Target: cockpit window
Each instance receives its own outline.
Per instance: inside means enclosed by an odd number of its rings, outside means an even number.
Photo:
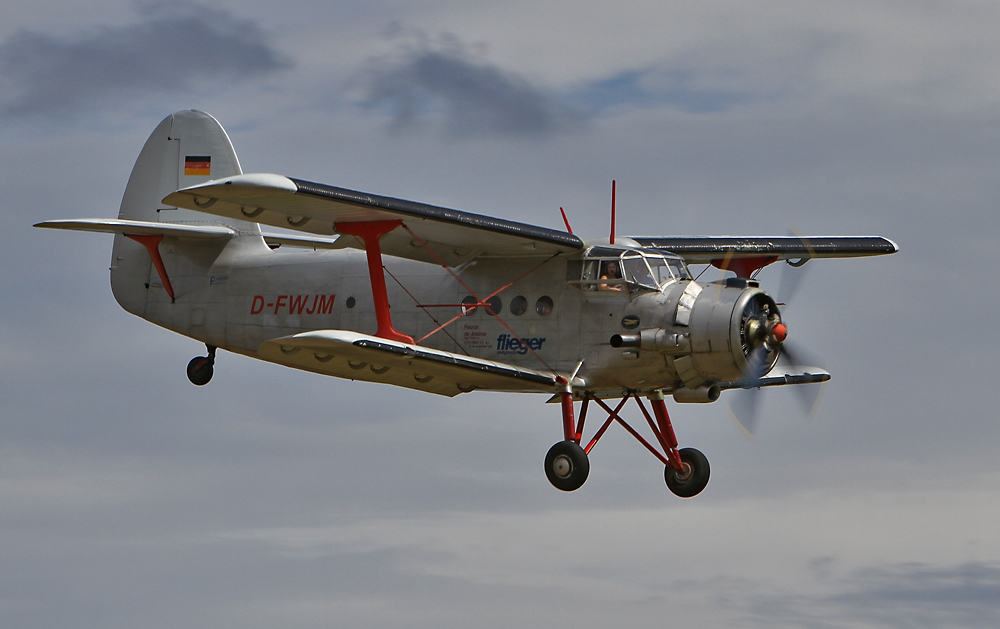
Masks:
[[[624,259],[625,277],[631,283],[637,284],[644,287],[658,289],[660,285],[654,278],[644,257],[630,257]]]
[[[648,257],[647,260],[653,272],[654,277],[660,286],[675,279],[690,279],[690,276],[682,260],[673,258]]]
[[[640,251],[605,247],[592,247],[583,259],[569,261],[567,265],[567,281],[586,291],[620,291],[659,290],[667,284],[680,279],[691,279],[682,259],[665,252]]]
[[[661,285],[673,279],[673,275],[665,260],[661,258],[652,258],[648,260],[654,277],[658,284]]]
[[[691,276],[683,259],[675,258],[667,258],[666,261],[674,277],[682,279],[691,279]]]

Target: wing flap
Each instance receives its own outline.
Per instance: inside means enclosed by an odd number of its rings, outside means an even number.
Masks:
[[[345,222],[403,220],[405,226],[432,251],[432,256],[406,229],[397,229],[383,237],[379,244],[384,254],[435,263],[435,256],[452,266],[479,256],[517,256],[546,255],[585,248],[583,241],[571,233],[431,205],[376,195],[270,174],[247,174],[214,181],[176,191],[163,200],[166,204],[237,219],[324,236],[337,234],[335,223]],[[345,246],[364,248],[360,240],[345,237]]]
[[[569,379],[569,375],[534,370],[522,367],[389,340],[344,330],[318,330],[266,341],[259,347],[258,354],[268,360],[324,374],[347,378],[395,385],[447,396],[452,396],[477,389],[509,391],[552,392],[560,388],[557,378]],[[584,382],[576,377],[574,385],[583,386]]]

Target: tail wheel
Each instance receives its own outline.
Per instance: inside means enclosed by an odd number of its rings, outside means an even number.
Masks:
[[[678,451],[684,470],[678,471],[668,465],[665,470],[665,481],[671,492],[680,497],[687,498],[697,495],[706,487],[710,476],[710,467],[707,458],[698,450],[691,448],[686,448]]]
[[[210,356],[199,356],[192,359],[187,366],[187,375],[190,381],[195,385],[202,386],[208,383],[211,379],[214,372],[213,364],[214,362]]]
[[[581,487],[587,479],[589,474],[589,458],[581,446],[573,441],[561,441],[551,447],[545,458],[545,470],[548,480],[558,489],[565,491],[573,491]]]

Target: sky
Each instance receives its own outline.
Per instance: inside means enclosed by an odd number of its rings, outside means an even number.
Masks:
[[[641,622],[750,627],[973,627],[1000,623],[1000,468],[993,314],[1000,303],[990,283],[1000,223],[1000,74],[1000,4],[984,1],[580,1],[232,2],[7,1],[0,8],[0,239],[0,625],[7,627],[510,627],[568,623],[588,628]],[[576,493],[557,492],[543,476],[543,455],[561,436],[560,413],[540,396],[475,392],[452,399],[313,375],[221,352],[211,384],[193,388],[183,369],[204,346],[130,316],[116,305],[109,287],[110,236],[31,229],[39,220],[115,216],[130,169],[148,134],[164,116],[186,107],[208,111],[227,128],[245,172],[270,172],[560,229],[563,206],[576,233],[595,238],[607,235],[611,180],[616,178],[619,235],[881,235],[899,243],[900,253],[882,258],[809,262],[800,289],[783,311],[792,339],[833,374],[809,422],[788,390],[765,390],[756,438],[747,442],[729,422],[723,404],[668,404],[681,445],[700,448],[712,463],[712,479],[703,494],[685,501],[668,493],[660,464],[621,430],[611,430],[592,453],[590,480]],[[777,292],[782,270],[769,266],[760,275],[763,288]]]

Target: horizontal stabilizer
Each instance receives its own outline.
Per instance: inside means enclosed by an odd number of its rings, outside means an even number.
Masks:
[[[71,220],[54,220],[37,223],[34,227],[106,233],[138,235],[159,235],[182,238],[195,239],[227,239],[239,235],[237,231],[229,227],[220,225],[198,225],[165,223],[116,219],[73,219]]]
[[[324,374],[359,380],[391,384],[451,397],[461,393],[478,389],[508,391],[551,392],[560,388],[558,378],[569,379],[569,375],[535,370],[513,365],[395,341],[343,330],[318,330],[266,341],[258,348],[258,354],[264,359]],[[584,382],[577,377],[573,384],[584,387]]]
[[[872,256],[896,253],[899,249],[894,242],[886,238],[871,236],[847,237],[745,237],[722,236],[690,236],[686,237],[634,237],[641,246],[668,251],[681,256],[690,264],[707,264],[717,260],[748,258],[773,257],[779,260],[799,260],[815,258],[842,258]]]

